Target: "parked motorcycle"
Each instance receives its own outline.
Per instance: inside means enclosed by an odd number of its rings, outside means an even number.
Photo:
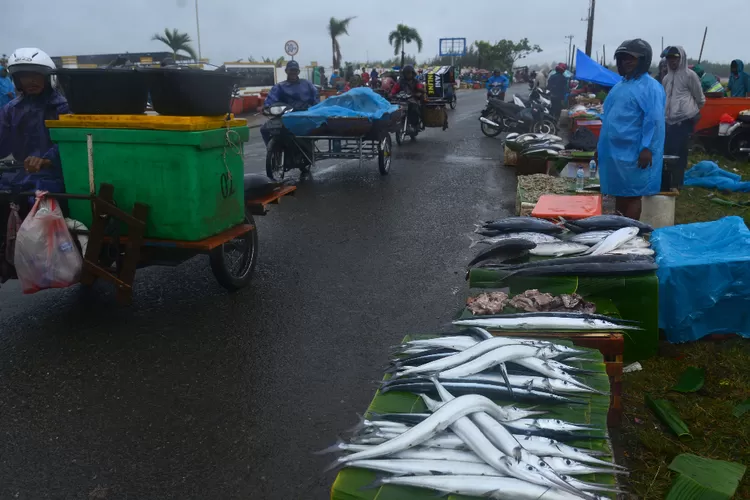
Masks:
[[[268,107],[262,112],[269,118],[265,126],[271,136],[267,145],[266,164],[266,173],[269,178],[275,180],[283,179],[287,171],[299,169],[301,173],[308,173],[312,164],[312,152],[313,144],[311,140],[298,139],[283,125],[282,116],[289,112],[305,110],[307,106],[289,106],[285,104],[281,104]]]
[[[543,97],[540,92],[533,91],[528,101],[524,102],[519,96],[514,95],[514,102],[504,102],[498,99],[488,99],[487,106],[482,112],[479,119],[482,132],[489,137],[495,137],[504,131],[522,133],[528,132],[546,134],[557,134],[556,121],[549,112],[550,101]]]
[[[420,104],[411,94],[402,91],[391,98],[391,102],[399,105],[404,108],[400,124],[396,134],[396,141],[398,145],[402,145],[405,138],[408,135],[414,141],[419,132],[425,128],[421,122]],[[418,123],[410,123],[409,116],[420,116]]]
[[[737,124],[733,126],[727,139],[727,152],[729,157],[734,160],[745,161],[750,160],[750,116],[744,115],[739,115]]]

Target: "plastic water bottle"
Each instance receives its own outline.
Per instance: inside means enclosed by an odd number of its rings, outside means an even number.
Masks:
[[[597,169],[597,165],[596,160],[592,159],[589,164],[589,176],[592,180],[596,178]]]
[[[579,166],[576,173],[576,192],[582,192],[584,189],[584,178],[585,176],[584,171],[582,166]]]

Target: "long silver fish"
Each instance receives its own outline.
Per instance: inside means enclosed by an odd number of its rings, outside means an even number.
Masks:
[[[571,384],[566,381],[552,378],[529,375],[517,375],[509,374],[508,378],[512,386],[518,388],[524,388],[530,390],[548,391],[566,393],[601,393],[592,388],[588,388],[585,384],[579,385]],[[468,381],[485,382],[499,384],[504,384],[504,377],[493,374],[478,373],[464,378]]]
[[[490,498],[494,500],[577,500],[581,496],[551,487],[538,485],[514,478],[506,477],[447,475],[449,476],[412,476],[384,477],[375,481],[372,486],[376,487],[387,484],[423,488],[459,495],[486,498]]]
[[[408,459],[422,460],[426,459],[433,460],[441,460],[480,463],[486,465],[484,461],[474,453],[468,450],[454,449],[446,449],[428,448],[420,446],[415,448],[403,451],[389,456],[389,458]]]
[[[454,355],[419,366],[411,367],[405,369],[397,373],[399,377],[416,373],[421,373],[438,372],[459,366],[481,356],[491,352],[497,355],[498,363],[501,363],[508,359],[516,357],[536,357],[543,349],[533,346],[527,346],[519,344],[508,344],[505,337],[497,337],[476,344],[469,348]],[[558,354],[560,352],[555,350],[551,357]],[[554,349],[552,346],[548,349]]]
[[[501,476],[500,472],[485,463],[444,460],[416,460],[399,458],[401,459],[383,459],[361,460],[347,463],[346,467],[355,467],[386,472],[397,476],[404,475],[464,475],[487,476]]]
[[[447,403],[434,412],[430,417],[416,425],[406,432],[393,439],[379,445],[369,450],[355,453],[351,455],[340,457],[337,462],[342,463],[354,460],[374,458],[387,455],[413,447],[423,442],[449,427],[455,421],[477,411],[484,411],[501,420],[507,418],[508,414],[489,399],[483,396],[475,395],[465,395]]]
[[[569,446],[551,439],[537,436],[514,435],[514,437],[520,444],[525,449],[538,456],[567,458],[581,462],[605,466],[606,467],[619,468],[624,469],[624,467],[597,458],[585,452],[585,450]],[[592,452],[591,449],[586,451]]]
[[[578,234],[567,240],[572,242],[577,243],[593,246],[603,240],[614,232],[614,230],[604,230],[600,231],[590,231]]]
[[[482,239],[477,239],[471,238],[471,243],[469,247],[470,249],[480,244],[487,245],[493,245],[507,239],[523,239],[538,244],[556,242],[562,242],[559,238],[547,234],[532,232],[519,232],[517,233],[508,233]]]
[[[515,345],[517,346],[507,346],[492,350],[480,356],[458,366],[440,372],[441,378],[459,378],[482,372],[492,367],[510,360],[532,357],[539,359],[551,359],[559,352],[550,347],[539,348],[532,346]]]
[[[655,253],[655,251],[649,248],[635,247],[622,247],[615,250],[608,252],[608,254],[613,255],[630,255],[653,256]]]
[[[569,475],[582,475],[600,473],[629,475],[627,471],[621,469],[594,467],[570,459],[559,457],[543,457],[544,460],[556,471],[560,474]]]
[[[557,484],[546,477],[534,466],[522,461],[513,461],[510,457],[505,455],[493,445],[475,423],[468,416],[455,420],[449,428],[466,443],[469,448],[487,463],[504,475],[520,479],[535,484],[550,486]],[[441,404],[423,395],[422,398],[429,410],[437,412],[445,406],[457,400],[455,399]],[[571,492],[578,492],[560,479],[561,486]]]
[[[623,330],[640,330],[638,326],[618,324],[605,320],[584,318],[566,317],[536,316],[530,315],[520,318],[505,318],[501,317],[485,318],[471,318],[455,320],[453,324],[457,326],[478,326],[483,328],[505,330],[590,330],[594,331]]]
[[[606,238],[589,249],[586,253],[594,256],[606,254],[618,248],[633,238],[638,234],[639,230],[637,227],[627,227],[619,229]]]
[[[542,243],[538,244],[535,248],[529,250],[530,255],[540,256],[559,257],[570,255],[581,254],[590,248],[586,245],[573,242],[562,242]]]
[[[444,432],[420,443],[419,447],[428,448],[458,450],[463,450],[467,449],[466,444],[454,434]],[[386,442],[405,433],[407,431],[394,428],[381,430],[359,436],[352,437],[352,443],[357,444],[378,445]]]
[[[562,380],[574,385],[577,385],[596,392],[594,389],[581,382],[567,372],[561,369],[556,367],[547,360],[543,360],[535,358],[524,358],[513,360],[513,363],[550,378]]]
[[[546,430],[560,432],[589,431],[598,429],[597,427],[585,424],[575,424],[556,419],[519,419],[511,421],[504,422],[507,427],[523,432],[537,430]]]
[[[532,402],[553,402],[573,404],[582,403],[569,397],[549,392],[533,390],[528,390],[524,388],[515,387],[511,393],[506,386],[495,383],[486,383],[467,381],[460,379],[444,379],[438,375],[442,383],[446,385],[449,390],[458,394],[482,394],[493,399],[505,399],[509,397],[526,400]],[[422,378],[410,378],[408,379],[395,379],[393,383],[388,383],[380,388],[381,393],[394,392],[430,393],[434,390],[429,381]]]
[[[620,248],[624,249],[627,248],[650,248],[651,246],[650,242],[641,236],[637,236],[623,244]]]

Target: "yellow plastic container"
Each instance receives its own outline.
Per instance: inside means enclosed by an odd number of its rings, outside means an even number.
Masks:
[[[45,123],[48,128],[81,128],[104,129],[123,129],[177,131],[200,131],[247,126],[247,120],[235,118],[231,114],[228,121],[225,116],[192,116],[142,115],[61,115],[58,120],[47,120]]]

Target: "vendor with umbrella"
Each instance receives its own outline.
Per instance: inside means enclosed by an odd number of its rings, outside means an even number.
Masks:
[[[616,211],[637,221],[641,216],[642,196],[651,196],[660,192],[665,134],[665,117],[666,95],[663,87],[648,74],[652,59],[652,49],[648,43],[640,39],[624,41],[615,52],[618,71],[624,79],[613,87],[605,101],[601,133],[596,154],[600,169],[601,193],[616,197]]]

